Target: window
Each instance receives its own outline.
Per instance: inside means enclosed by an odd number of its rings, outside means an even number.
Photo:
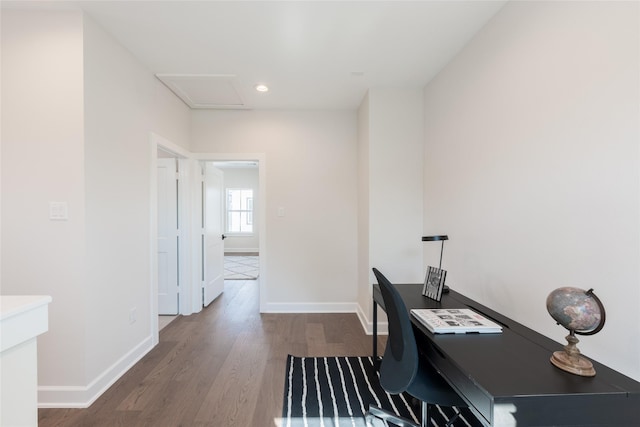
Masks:
[[[227,233],[232,233],[245,234],[253,233],[253,189],[227,189],[227,203],[226,207],[227,213]]]

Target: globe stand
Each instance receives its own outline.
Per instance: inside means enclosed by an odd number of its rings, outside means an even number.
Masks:
[[[550,359],[552,364],[558,368],[576,375],[591,377],[596,375],[596,373],[592,363],[585,357],[581,355],[579,350],[577,347],[578,339],[575,335],[575,331],[571,330],[569,335],[565,337],[568,343],[564,348],[564,351],[555,351]]]

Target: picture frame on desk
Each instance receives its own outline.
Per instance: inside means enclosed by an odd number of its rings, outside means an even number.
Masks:
[[[446,276],[447,271],[436,267],[428,266],[423,288],[422,295],[439,302],[441,300],[445,282]]]

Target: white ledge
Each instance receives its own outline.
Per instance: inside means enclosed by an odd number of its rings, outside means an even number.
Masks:
[[[0,298],[0,353],[31,339],[47,331],[48,329],[48,305],[53,299],[49,296],[40,296],[4,295]]]

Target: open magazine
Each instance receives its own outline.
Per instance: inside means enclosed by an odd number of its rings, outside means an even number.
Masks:
[[[470,309],[411,309],[411,314],[433,333],[457,333],[461,334],[466,333],[502,333],[502,327],[496,323],[490,320]]]

